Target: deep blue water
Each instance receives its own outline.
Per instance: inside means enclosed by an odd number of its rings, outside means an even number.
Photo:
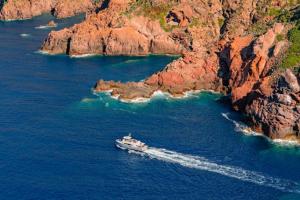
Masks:
[[[110,57],[70,58],[66,56],[49,56],[36,53],[46,35],[51,30],[35,29],[34,27],[45,24],[50,20],[50,16],[45,15],[31,20],[6,23],[0,22],[0,182],[0,199],[128,199],[132,200],[149,199],[239,199],[243,200],[252,199],[266,200],[279,199],[300,199],[300,195],[289,191],[287,187],[281,190],[261,184],[252,183],[236,178],[195,168],[186,167],[181,165],[121,151],[114,147],[114,140],[130,132],[137,138],[154,147],[168,149],[188,155],[200,156],[221,166],[227,165],[257,172],[264,176],[279,178],[279,186],[282,179],[300,183],[300,150],[296,147],[284,147],[273,144],[261,137],[247,136],[235,131],[235,125],[224,118],[221,113],[228,113],[233,118],[238,118],[237,113],[232,113],[228,107],[218,101],[220,95],[204,93],[182,100],[167,99],[160,97],[143,104],[128,104],[119,102],[104,95],[96,96],[92,94],[91,89],[95,82],[101,78],[108,80],[135,81],[140,80],[161,69],[174,58],[161,56],[138,57]],[[60,20],[58,29],[80,21],[83,17]],[[30,34],[21,38],[20,34]],[[291,190],[300,189],[291,186]]]

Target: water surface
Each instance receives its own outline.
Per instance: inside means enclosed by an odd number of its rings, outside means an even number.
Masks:
[[[220,95],[208,93],[202,93],[183,100],[175,100],[158,97],[146,104],[129,104],[118,102],[105,95],[95,96],[90,90],[99,78],[107,80],[138,81],[161,69],[174,58],[162,56],[136,57],[108,57],[70,58],[64,55],[49,56],[36,53],[50,29],[34,29],[38,26],[46,24],[51,18],[49,14],[26,21],[18,21],[7,23],[0,22],[0,181],[0,199],[7,199],[168,199],[239,199],[243,200],[250,199],[270,200],[275,199],[300,199],[298,194],[261,184],[246,181],[238,177],[232,177],[201,168],[193,168],[175,163],[120,151],[114,147],[114,140],[130,132],[139,139],[156,148],[162,148],[180,153],[187,157],[191,155],[200,157],[220,166],[230,166],[257,173],[280,181],[300,182],[300,150],[296,147],[284,147],[272,144],[263,138],[247,136],[235,131],[235,125],[223,117],[221,113],[228,113],[231,118],[238,119],[238,114],[234,113],[225,105],[219,102]],[[59,21],[58,29],[82,20],[82,16]],[[298,189],[291,185],[291,190]]]

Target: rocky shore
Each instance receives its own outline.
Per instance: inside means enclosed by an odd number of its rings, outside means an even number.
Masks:
[[[41,50],[50,54],[67,54],[73,56],[89,54],[140,56],[152,54],[160,54],[181,55],[181,57],[169,64],[162,70],[152,75],[143,81],[123,83],[112,81],[99,80],[93,89],[97,92],[109,91],[115,98],[126,101],[149,98],[157,91],[162,91],[176,97],[182,97],[187,91],[204,90],[211,90],[223,93],[230,98],[232,108],[243,114],[248,125],[254,130],[260,132],[273,139],[300,141],[300,88],[299,84],[300,76],[298,68],[300,63],[299,46],[297,42],[300,38],[299,5],[296,1],[288,1],[240,0],[234,1],[226,0],[222,1],[216,0],[207,1],[195,0],[110,0],[103,3],[100,10],[90,13],[83,22],[62,30],[50,32],[42,45]],[[42,7],[52,9],[57,16],[69,16],[73,14],[61,14],[66,6],[54,6],[52,1],[40,1],[48,4]]]
[[[64,18],[73,16],[77,14],[83,13],[95,10],[96,6],[93,0],[0,0],[0,20],[8,21],[11,20],[16,20],[29,19],[36,16],[46,13],[52,13],[55,17],[60,18]]]
[[[287,5],[279,1],[271,1],[268,5],[259,0],[253,1],[221,1],[213,0],[209,2],[186,0],[177,1],[151,0],[138,1],[122,0],[110,0],[105,10],[89,15],[85,21],[70,28],[57,31],[52,31],[46,39],[41,49],[52,54],[63,53],[71,55],[92,54],[115,55],[181,54],[180,58],[167,65],[163,70],[154,74],[143,81],[123,83],[119,82],[99,80],[95,86],[95,92],[108,91],[116,98],[127,101],[138,99],[150,98],[157,91],[162,91],[176,97],[182,97],[187,91],[202,90],[211,90],[221,92],[230,97],[233,108],[245,115],[247,123],[255,130],[263,133],[273,139],[280,139],[299,140],[300,122],[300,112],[299,74],[294,70],[280,66],[291,44],[288,38],[288,31],[293,28],[293,24],[264,13],[271,10],[284,8],[289,9],[296,5]]]

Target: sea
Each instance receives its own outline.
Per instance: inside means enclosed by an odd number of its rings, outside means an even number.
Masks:
[[[254,134],[245,134],[240,114],[233,111],[222,99],[222,95],[206,91],[188,94],[185,98],[178,99],[162,94],[158,94],[148,101],[131,103],[118,101],[105,93],[94,93],[92,89],[97,80],[140,81],[160,70],[177,57],[158,55],[142,57],[110,56],[89,56],[76,58],[65,55],[49,55],[38,52],[49,31],[68,27],[83,20],[83,15],[55,21],[59,24],[55,29],[43,26],[54,18],[49,15],[43,15],[29,20],[5,22],[0,22],[0,199],[7,200],[158,200],[186,200],[293,200],[300,199],[300,147],[293,144],[273,142],[264,137]],[[144,142],[151,147],[145,153],[129,152],[115,148],[115,140],[130,133],[135,138]]]

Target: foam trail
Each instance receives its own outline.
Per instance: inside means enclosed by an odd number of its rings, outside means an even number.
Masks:
[[[187,167],[217,173],[225,176],[238,179],[244,181],[249,182],[263,186],[274,188],[280,190],[284,192],[288,192],[300,194],[300,189],[296,189],[297,187],[299,188],[299,183],[288,180],[281,179],[263,175],[260,173],[243,169],[238,167],[223,165],[218,164],[210,161],[203,157],[189,155],[178,153],[174,151],[170,151],[165,149],[155,148],[150,147],[149,149],[143,152],[143,153],[151,158],[155,158],[156,159],[174,163]]]

